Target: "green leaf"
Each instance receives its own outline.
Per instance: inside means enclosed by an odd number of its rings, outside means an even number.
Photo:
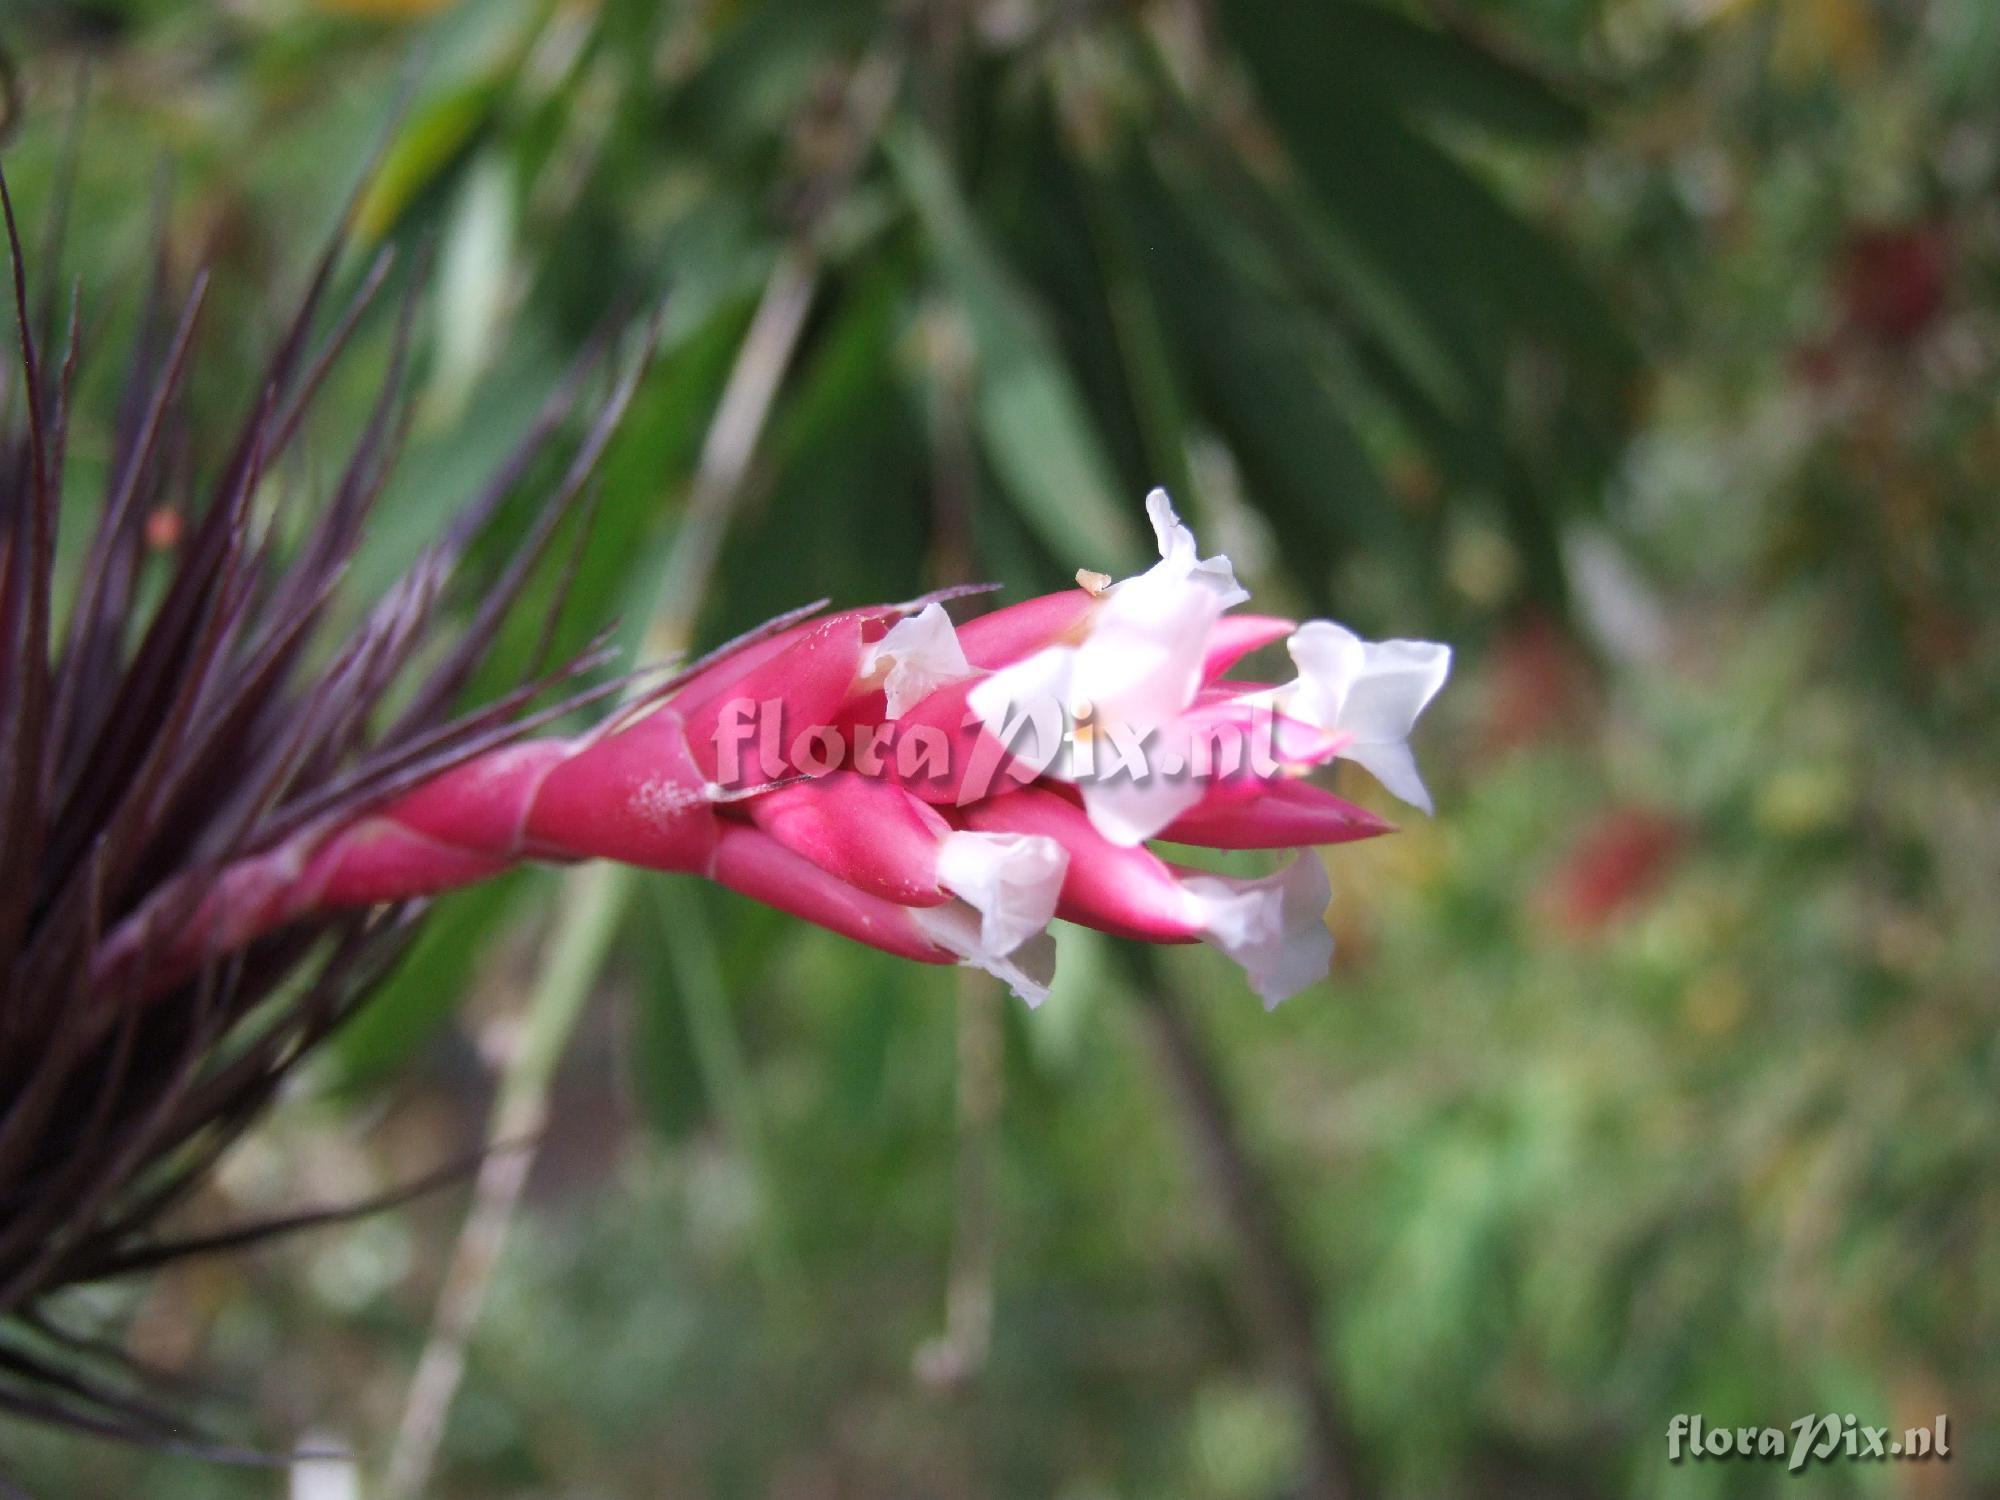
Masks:
[[[498,81],[483,77],[450,88],[417,109],[397,137],[355,209],[354,228],[362,242],[381,240],[398,224],[413,203],[432,188],[454,165],[463,159],[490,118],[503,92]]]
[[[1127,571],[1143,556],[1134,520],[1138,504],[1121,499],[1116,473],[1072,377],[1028,295],[990,248],[936,145],[915,126],[905,126],[886,136],[890,159],[926,233],[928,247],[970,331],[977,362],[976,420],[987,455],[1027,522],[1058,556],[1083,556],[1105,571]]]
[[[1616,320],[1551,240],[1501,203],[1487,185],[1403,117],[1407,100],[1384,91],[1372,71],[1356,69],[1347,29],[1360,5],[1299,6],[1247,0],[1225,11],[1234,37],[1253,73],[1260,96],[1317,199],[1323,222],[1352,248],[1370,274],[1387,279],[1467,371],[1480,371],[1494,387],[1511,338],[1529,334],[1561,343],[1575,356],[1609,371],[1629,366],[1632,351]]]
[[[1133,219],[1157,300],[1171,315],[1177,355],[1199,402],[1201,414],[1225,437],[1245,474],[1248,500],[1268,515],[1314,602],[1324,602],[1329,567],[1356,550],[1412,566],[1417,545],[1412,527],[1382,483],[1356,425],[1365,415],[1353,370],[1343,383],[1335,373],[1348,359],[1333,328],[1261,287],[1222,244],[1243,239],[1230,225],[1198,222],[1196,209],[1159,190],[1158,183],[1134,173],[1121,198]],[[1175,288],[1201,286],[1199,297],[1176,297]],[[1304,557],[1322,564],[1314,570],[1297,566]]]
[[[929,496],[922,459],[923,434],[895,367],[905,276],[893,265],[845,287],[827,278],[834,301],[822,331],[774,413],[765,451],[771,470],[767,488],[736,520],[724,545],[717,589],[703,618],[705,639],[725,638],[803,602],[822,595],[846,604],[905,597],[920,589],[930,528]]]
[[[1328,91],[1367,93],[1388,109],[1417,111],[1537,144],[1577,144],[1588,134],[1589,116],[1582,107],[1538,77],[1469,38],[1432,27],[1367,0],[1267,8],[1266,26],[1283,25],[1285,49],[1302,64],[1316,67]],[[1238,25],[1255,25],[1254,4],[1242,7]]]
[[[708,164],[741,163],[752,158],[770,158],[816,87],[825,82],[827,61],[861,44],[880,19],[879,9],[860,0],[765,0],[761,3],[712,7],[710,50],[697,69],[665,100],[665,135],[700,140]]]
[[[689,1004],[680,987],[674,948],[680,941],[679,931],[664,920],[658,887],[671,883],[674,876],[646,875],[627,914],[622,942],[632,956],[634,977],[629,1049],[625,1060],[639,1115],[649,1129],[665,1141],[685,1139],[707,1122],[715,1102],[704,1087],[694,1041],[689,1032]]]
[[[448,423],[462,416],[474,387],[500,347],[508,317],[516,238],[513,177],[507,161],[496,153],[483,153],[466,175],[450,215],[436,271],[436,358],[425,394],[425,418],[431,422]]]

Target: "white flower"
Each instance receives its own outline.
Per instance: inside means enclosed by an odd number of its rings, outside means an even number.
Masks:
[[[1007,983],[1012,993],[1034,1008],[1047,998],[1055,974],[1056,950],[1053,935],[1043,930],[1009,952],[998,954],[985,946],[981,936],[982,918],[968,903],[954,900],[938,907],[911,908],[913,921],[934,943],[960,956],[962,963],[982,969]]]
[[[1222,611],[1221,595],[1208,584],[1154,570],[1118,585],[1105,597],[1084,640],[1071,651],[1067,701],[1073,713],[1087,711],[1101,732],[1117,725],[1139,735],[1173,721],[1191,705],[1200,687],[1209,637]]]
[[[1160,833],[1204,798],[1206,788],[1200,779],[1183,771],[1177,774],[1099,774],[1077,781],[1085,810],[1094,828],[1110,842],[1121,847],[1137,847]]]
[[[1438,643],[1398,639],[1372,643],[1330,621],[1309,621],[1290,636],[1287,647],[1299,672],[1297,679],[1271,696],[1284,715],[1352,738],[1338,753],[1366,767],[1392,794],[1430,814],[1433,806],[1406,741],[1420,713],[1444,684],[1450,668],[1451,649]]]
[[[1332,894],[1327,870],[1317,855],[1305,850],[1278,874],[1253,881],[1220,876],[1187,876],[1181,884],[1196,905],[1206,940],[1244,967],[1252,986],[1270,1008],[1324,978],[1329,973],[1335,944],[1324,919]]]
[[[975,676],[961,648],[954,625],[940,603],[932,602],[916,615],[899,620],[863,657],[859,676],[868,682],[881,678],[887,699],[886,719],[894,720],[933,692]]]
[[[1175,582],[1194,582],[1215,594],[1221,611],[1248,600],[1251,595],[1238,584],[1229,559],[1222,555],[1199,560],[1197,543],[1191,529],[1181,522],[1165,489],[1155,488],[1146,497],[1145,504],[1162,560],[1146,572],[1121,585],[1114,585],[1113,592],[1144,580],[1170,579]]]
[[[1224,610],[1247,599],[1226,556],[1201,559],[1192,532],[1179,520],[1164,491],[1155,489],[1146,500],[1162,560],[1144,572],[1104,589],[1085,635],[1077,644],[1049,647],[991,674],[970,692],[969,706],[1012,754],[1041,772],[1080,786],[1086,810],[1099,831],[1120,845],[1133,846],[1157,834],[1200,798],[1202,788],[1190,778],[1131,761],[1150,736],[1178,720],[1196,700],[1211,633]]]
[[[1006,982],[1013,993],[1034,1007],[1046,998],[1055,973],[1055,946],[1047,927],[1053,919],[1070,855],[1056,839],[1040,835],[953,831],[941,841],[937,859],[937,882],[957,898],[940,906],[912,908],[913,920],[932,941],[958,955],[963,963],[980,968]]]
[[[937,858],[937,883],[980,913],[980,950],[1004,957],[1044,930],[1053,919],[1069,859],[1068,851],[1052,837],[1025,834],[955,831],[944,836]]]

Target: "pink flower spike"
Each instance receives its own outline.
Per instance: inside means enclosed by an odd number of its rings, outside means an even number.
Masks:
[[[1161,561],[1121,583],[1098,577],[955,627],[936,597],[798,622],[792,615],[693,673],[674,693],[624,712],[590,735],[500,745],[381,805],[349,809],[346,824],[313,826],[205,876],[200,892],[164,891],[124,919],[99,948],[93,972],[122,973],[149,951],[146,987],[178,982],[205,955],[240,948],[289,921],[342,907],[396,903],[489,877],[519,862],[607,858],[650,869],[696,873],[869,945],[921,961],[974,963],[1036,1003],[1053,977],[1052,916],[1150,943],[1207,941],[1243,965],[1259,994],[1273,1004],[1328,971],[1327,870],[1309,854],[1269,877],[1243,880],[1170,865],[1144,845],[1152,838],[1222,849],[1280,849],[1354,841],[1392,830],[1375,814],[1295,778],[1336,756],[1360,761],[1394,794],[1429,809],[1407,742],[1413,723],[1449,674],[1449,648],[1416,640],[1365,641],[1333,623],[1225,614],[1245,597],[1225,556],[1204,557],[1162,492],[1147,497]],[[1228,680],[1222,673],[1284,636],[1298,675],[1279,685]]]
[[[717,830],[714,790],[693,755],[681,716],[669,706],[578,750],[542,776],[522,828],[526,852],[533,857],[606,858],[657,870],[701,872],[710,862]]]
[[[892,903],[840,880],[784,846],[758,828],[741,824],[723,825],[711,874],[718,883],[749,897],[886,952],[924,962],[951,963],[958,956],[931,939],[916,924],[917,909]]]
[[[1096,830],[1086,812],[1064,798],[1039,788],[1030,788],[966,808],[965,821],[976,830],[1038,834],[1055,840],[1068,851],[1068,864],[1056,915],[1114,935],[1165,943],[1194,941],[1202,935],[1199,917],[1169,865],[1144,848],[1116,845]]]
[[[1032,1002],[1046,992],[1046,978],[1036,981],[1016,953],[1042,936],[1055,914],[1068,854],[1054,839],[1034,835],[955,830],[935,811],[897,785],[848,771],[752,798],[745,807],[760,828],[822,870],[868,893],[905,906],[934,909],[949,905],[966,909],[937,926],[938,940],[964,959],[1004,978]]]
[[[544,780],[556,768],[588,746],[589,742],[548,739],[525,741],[503,747],[447,771],[391,803],[377,813],[439,842],[495,855],[524,851],[529,813]]]
[[[1304,781],[1283,779],[1264,783],[1255,795],[1243,799],[1225,791],[1210,798],[1168,827],[1160,836],[1167,841],[1220,849],[1300,848],[1355,841],[1393,832],[1395,826],[1369,810]]]
[[[1296,622],[1278,617],[1251,615],[1224,615],[1210,631],[1207,654],[1203,666],[1203,681],[1212,684],[1222,677],[1247,655],[1287,637],[1297,628]]]
[[[852,689],[866,650],[865,626],[880,627],[868,616],[852,614],[815,624],[784,650],[741,676],[730,690],[686,712],[687,743],[705,775],[734,790],[772,779],[771,770],[798,772],[793,753],[806,746],[813,731],[832,724]],[[742,738],[734,736],[740,724],[752,724],[758,732],[768,727],[776,741],[776,767],[764,767],[760,754],[742,755]],[[725,769],[735,769],[735,777],[724,776]]]
[[[1079,588],[1036,597],[984,614],[958,627],[958,641],[972,667],[994,670],[1051,645],[1060,644],[1081,629],[1099,602],[1090,592]]]
[[[328,907],[357,907],[433,894],[486,879],[511,866],[512,858],[484,855],[442,844],[399,822],[372,816],[350,826],[313,856],[298,879],[297,891]]]
[[[894,619],[897,611],[888,607],[876,606],[818,615],[756,639],[732,650],[723,647],[723,653],[680,685],[673,693],[673,703],[685,715],[692,715],[697,708],[711,704],[735,689],[747,675],[791,648],[811,632],[849,620],[872,622]]]
[[[940,815],[899,786],[850,771],[837,771],[823,778],[791,785],[750,799],[743,805],[757,826],[793,852],[840,879],[874,895],[905,905],[938,905],[949,898],[938,879],[938,848],[953,829]]]

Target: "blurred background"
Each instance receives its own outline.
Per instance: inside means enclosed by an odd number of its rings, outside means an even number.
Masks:
[[[365,599],[484,477],[594,333],[659,304],[663,341],[607,463],[560,630],[572,646],[613,617],[634,656],[713,642],[799,601],[888,599],[975,577],[1017,596],[1144,560],[1141,495],[1160,482],[1270,608],[1454,643],[1459,670],[1417,739],[1441,815],[1331,853],[1334,979],[1268,1017],[1222,959],[1179,950],[1142,969],[1114,942],[1066,932],[1059,992],[1032,1015],[981,978],[902,964],[693,883],[643,878],[594,893],[539,871],[445,900],[395,981],[186,1213],[192,1227],[366,1196],[479,1146],[503,1091],[547,1102],[548,1124],[517,1204],[481,1181],[499,1261],[476,1318],[434,1323],[472,1191],[112,1289],[81,1306],[150,1363],[202,1378],[267,1441],[351,1444],[365,1495],[1220,1500],[1323,1494],[1344,1462],[1381,1495],[1977,1495],[2000,1488],[2000,924],[2000,9],[1984,0],[610,0],[8,0],[0,21],[5,166],[32,243],[56,212],[66,140],[82,141],[62,260],[87,310],[73,502],[99,494],[120,360],[158,238],[175,277],[216,273],[195,399],[227,417],[385,128],[389,143],[352,219],[356,253],[396,241],[423,329],[407,455],[352,586]],[[1827,1409],[1898,1429],[1950,1414],[1950,1464],[1667,1464],[1672,1415],[1762,1427]],[[42,1495],[282,1495],[286,1477],[5,1430],[9,1469]],[[377,317],[324,405],[327,452],[365,418],[392,334]],[[533,609],[501,643],[493,681],[512,680],[538,645]],[[1363,777],[1339,789],[1395,813]]]

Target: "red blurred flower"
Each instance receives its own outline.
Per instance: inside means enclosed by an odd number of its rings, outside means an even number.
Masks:
[[[1933,223],[1863,228],[1850,232],[1840,252],[1838,294],[1847,327],[1875,343],[1891,347],[1906,345],[1926,330],[1941,312],[1947,295],[1950,267],[1949,244],[1943,226]]]
[[[1606,808],[1587,827],[1565,855],[1543,897],[1543,910],[1555,926],[1576,937],[1596,933],[1652,895],[1669,875],[1688,842],[1685,823],[1660,811],[1626,805]]]

